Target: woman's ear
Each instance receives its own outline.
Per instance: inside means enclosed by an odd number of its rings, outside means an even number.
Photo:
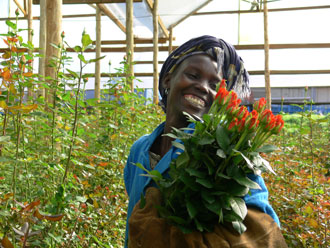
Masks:
[[[170,88],[171,74],[170,73],[166,74],[166,75],[162,81],[162,85],[164,89],[168,89]]]

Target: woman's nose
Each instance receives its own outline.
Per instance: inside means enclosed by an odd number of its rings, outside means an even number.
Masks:
[[[199,83],[195,86],[201,91],[207,93],[209,92],[210,88],[209,84],[207,80],[203,79],[204,80],[200,80]]]

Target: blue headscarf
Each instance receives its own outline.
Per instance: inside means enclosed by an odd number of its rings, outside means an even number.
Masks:
[[[162,98],[161,105],[165,111],[167,100],[167,96],[163,87],[162,82],[166,75],[172,73],[178,66],[184,60],[191,56],[199,54],[205,54],[210,56],[213,60],[217,62],[218,70],[222,72],[222,76],[226,81],[228,90],[234,90],[240,98],[244,98],[250,96],[249,80],[249,76],[244,67],[243,61],[237,53],[233,46],[221,39],[208,35],[204,35],[190,40],[185,43],[173,51],[168,57],[162,67],[159,78],[159,91]]]

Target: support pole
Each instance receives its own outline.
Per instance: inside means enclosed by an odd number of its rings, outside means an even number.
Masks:
[[[158,0],[154,0],[152,12],[153,18],[153,102],[154,104],[158,104],[159,99],[158,98]]]
[[[40,0],[40,19],[39,38],[39,55],[40,55],[39,59],[38,74],[40,75],[39,80],[40,81],[44,80],[45,76],[45,64],[46,36],[46,26],[47,22],[46,17],[46,0]],[[45,91],[39,83],[38,92],[38,97],[41,96],[45,97]]]
[[[168,49],[169,47],[168,53],[169,51],[169,55],[173,50],[173,29],[172,25],[169,29],[169,45]]]
[[[62,0],[46,0],[46,18],[47,22],[46,27],[47,32],[46,37],[46,59],[45,76],[55,79],[55,68],[49,67],[48,65],[52,57],[59,57],[60,50],[52,46],[51,44],[60,44],[61,42],[62,6]],[[51,93],[53,92],[47,89],[46,90],[45,99],[49,104],[53,101]],[[50,86],[53,86],[53,81],[49,81]]]
[[[134,44],[133,27],[133,0],[126,0],[126,56],[128,65],[127,78],[126,76],[127,84],[129,84],[131,88],[132,93],[134,91],[133,76],[134,76],[133,65]]]
[[[99,7],[96,7],[96,58],[99,58],[101,55],[101,11]],[[95,88],[94,95],[95,99],[97,99],[97,101],[100,101],[100,83],[101,79],[100,70],[100,60],[97,60],[95,64],[95,85],[94,90]]]
[[[269,48],[268,29],[268,14],[267,1],[264,1],[263,5],[264,21],[264,44],[265,64],[265,80],[266,100],[266,107],[269,109],[271,109],[271,92],[270,79],[269,60]]]
[[[33,19],[32,12],[32,0],[28,0],[28,6],[27,11],[28,17],[27,15],[28,25],[28,42],[31,42],[31,44],[33,43],[32,38],[33,40],[33,30],[32,23]],[[28,87],[28,98],[29,100],[32,96],[33,92],[33,85],[30,87]],[[32,55],[33,51],[29,50],[29,54]],[[32,69],[29,69],[29,72],[32,72]],[[31,62],[30,66],[31,64],[31,68],[32,66],[32,62]]]

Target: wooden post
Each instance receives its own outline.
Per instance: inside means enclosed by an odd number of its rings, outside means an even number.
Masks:
[[[40,75],[39,80],[40,81],[44,80],[45,74],[45,57],[46,43],[46,26],[47,22],[46,17],[46,0],[40,0],[40,19],[39,38],[39,55],[41,55],[39,58],[38,74]],[[39,84],[38,91],[38,96],[42,96],[45,97],[45,92],[41,85],[42,84]]]
[[[28,41],[32,43],[33,33],[32,20],[33,22],[32,11],[32,0],[28,0],[28,6],[27,10],[28,18],[27,17],[28,23]],[[33,91],[33,85],[32,87],[28,87],[28,99],[32,97]],[[32,55],[33,51],[29,50],[29,54]],[[33,72],[31,71],[33,70],[29,69],[30,72]]]
[[[133,29],[133,0],[126,0],[126,57],[128,65],[128,70],[126,80],[127,78],[127,83],[130,85],[132,93],[134,90],[134,86],[132,78],[134,76],[133,65],[134,42]]]
[[[169,31],[169,48],[168,46],[169,50],[168,49],[170,55],[171,51],[172,53],[173,47],[173,43],[172,45],[173,41],[173,28],[174,27],[170,26]]]
[[[271,92],[270,79],[269,60],[269,48],[268,29],[268,14],[267,1],[264,1],[263,6],[264,6],[263,10],[264,16],[264,44],[265,64],[265,80],[266,100],[267,102],[266,107],[269,109],[271,109]]]
[[[99,7],[96,7],[96,58],[99,58],[101,55],[101,11]],[[95,64],[95,77],[94,96],[96,100],[100,101],[100,83],[101,79],[100,70],[100,60],[97,60]]]
[[[152,12],[153,18],[153,102],[154,104],[158,104],[159,99],[158,98],[158,0],[154,0]]]
[[[60,45],[61,41],[62,7],[62,0],[46,0],[46,18],[47,22],[46,27],[47,32],[46,37],[46,59],[45,76],[48,77],[55,78],[55,68],[49,67],[48,65],[50,61],[53,56],[59,57],[60,50],[53,47],[51,43]],[[45,99],[49,104],[53,101],[51,93],[53,91],[46,90]],[[50,82],[51,84],[54,82]]]

